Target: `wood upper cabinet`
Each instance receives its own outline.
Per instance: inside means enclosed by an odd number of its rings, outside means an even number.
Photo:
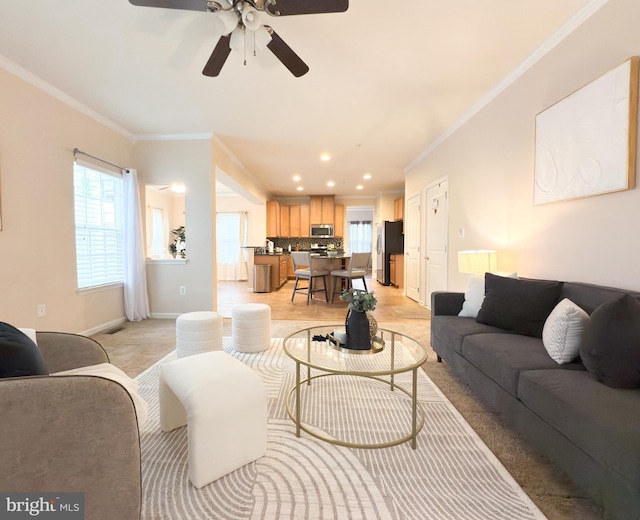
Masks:
[[[404,219],[404,217],[405,197],[404,196],[394,200],[394,219],[395,221],[402,220]]]
[[[280,237],[284,237],[286,238],[292,236],[298,236],[290,234],[290,206],[285,205],[281,205],[280,208]]]
[[[334,209],[334,237],[344,237],[345,233],[345,206],[342,204],[335,204]]]
[[[310,224],[334,224],[335,215],[334,214],[334,196],[312,196],[310,199]]]
[[[310,205],[301,205],[300,208],[300,232],[299,237],[310,237]]]
[[[280,227],[281,223],[281,210],[279,202],[275,201],[266,201],[266,234],[268,238],[279,237],[281,231]]]
[[[322,196],[322,220],[319,224],[334,224],[335,217],[334,212],[334,196]]]
[[[296,205],[288,206],[289,214],[289,237],[300,237],[300,206]]]

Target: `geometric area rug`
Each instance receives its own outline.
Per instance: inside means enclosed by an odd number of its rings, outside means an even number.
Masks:
[[[254,368],[263,376],[268,396],[268,448],[264,457],[233,472],[198,490],[188,481],[186,427],[165,434],[159,429],[157,384],[160,366],[176,358],[173,352],[138,376],[141,395],[149,404],[149,419],[141,430],[143,493],[142,520],[221,520],[325,520],[414,519],[418,520],[467,519],[541,520],[545,517],[447,399],[422,370],[418,370],[418,398],[426,412],[425,425],[418,435],[416,451],[408,444],[379,449],[360,449],[340,447],[317,439],[302,431],[299,439],[285,408],[285,399],[295,380],[295,363],[282,351],[282,339],[273,339],[271,349],[253,354],[238,353],[231,346],[231,338],[224,338],[224,351]],[[403,410],[410,407],[397,395],[390,396],[389,387],[375,388],[376,381],[345,376],[315,379],[308,396],[303,394],[303,409],[308,411],[303,421],[319,426],[325,435],[335,435],[343,440],[345,435],[385,436],[408,432]],[[410,373],[396,376],[397,383],[410,389]]]

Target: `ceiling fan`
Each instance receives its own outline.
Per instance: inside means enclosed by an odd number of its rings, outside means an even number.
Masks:
[[[299,77],[307,73],[309,68],[302,60],[282,39],[270,26],[262,24],[261,15],[265,13],[273,17],[294,15],[345,12],[348,8],[349,0],[179,0],[128,0],[132,5],[208,12],[216,14],[216,25],[222,35],[219,40],[203,70],[204,75],[214,77],[218,76],[232,49],[242,50],[246,48],[247,36],[253,37],[254,50],[268,48],[294,76]]]

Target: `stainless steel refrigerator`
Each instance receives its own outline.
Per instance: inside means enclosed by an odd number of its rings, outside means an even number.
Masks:
[[[377,224],[376,229],[376,255],[377,259],[376,274],[377,281],[384,285],[390,285],[390,255],[395,254],[404,254],[404,248],[403,223],[402,221],[395,222],[385,221],[381,224]]]

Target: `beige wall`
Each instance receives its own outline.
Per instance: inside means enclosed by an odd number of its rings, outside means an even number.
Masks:
[[[180,183],[186,185],[185,202],[185,219],[187,254],[187,263],[166,263],[147,261],[147,280],[151,312],[153,317],[172,317],[185,312],[216,309],[216,290],[214,278],[215,232],[214,220],[215,202],[212,196],[214,187],[210,140],[161,140],[136,142],[134,149],[134,157],[140,184],[167,184]],[[186,295],[179,295],[180,286],[186,287]]]
[[[0,233],[0,319],[19,326],[75,332],[91,331],[95,328],[124,320],[123,295],[121,287],[95,292],[78,293],[76,286],[76,272],[73,200],[73,152],[74,147],[124,167],[133,165],[132,147],[127,139],[6,71],[0,69],[0,169],[2,192],[2,219],[3,229]],[[46,304],[47,316],[37,318],[38,304]]]
[[[513,270],[524,276],[581,281],[640,290],[640,280],[637,259],[640,255],[640,236],[635,229],[640,213],[640,189],[541,206],[533,206],[534,130],[536,114],[633,56],[640,54],[640,31],[636,28],[640,15],[640,2],[621,0],[609,3],[577,29],[408,173],[406,179],[406,198],[422,191],[430,183],[445,176],[449,178],[449,289],[463,289],[467,275],[458,274],[456,252],[463,249],[494,248],[500,252],[499,268]],[[465,239],[459,239],[457,233],[461,227],[466,230]]]

